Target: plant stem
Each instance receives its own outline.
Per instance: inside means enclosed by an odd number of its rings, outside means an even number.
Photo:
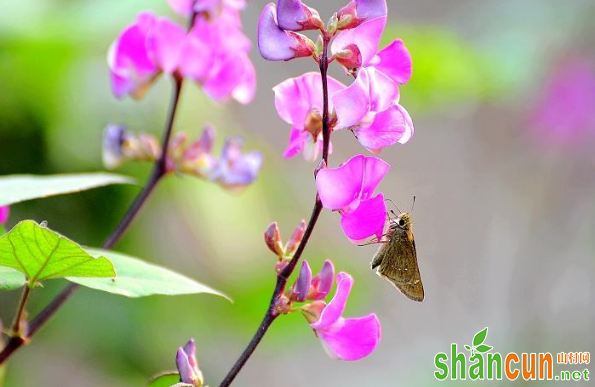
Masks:
[[[155,163],[151,174],[146,184],[122,219],[111,234],[103,244],[103,248],[110,249],[115,245],[127,230],[158,183],[166,175],[167,150],[168,150],[182,87],[183,83],[183,79],[179,77],[174,77],[173,87],[169,110],[166,121],[162,141],[162,154]],[[30,340],[49,320],[65,303],[74,293],[80,287],[77,284],[71,283],[60,293],[31,321],[25,334],[16,335],[10,338],[3,350],[0,353],[0,365],[4,363],[15,351]],[[22,314],[21,308],[18,309],[17,318]],[[26,290],[28,298],[28,291]]]
[[[26,305],[29,299],[31,288],[27,285],[25,285],[17,311],[14,321],[12,329],[12,334],[17,336],[22,334],[22,322],[24,318],[24,314],[26,309]]]
[[[295,269],[307,245],[323,207],[317,194],[313,209],[302,240],[290,262],[287,265],[278,275],[276,285],[266,313],[258,328],[250,342],[221,383],[219,387],[227,387],[231,385],[237,375],[249,359],[265,335],[269,328],[278,316],[278,314],[275,308],[277,300],[282,294],[284,290],[289,278]],[[323,52],[320,61],[320,71],[322,79],[323,97],[323,153],[322,160],[328,164],[328,158],[331,130],[330,132],[328,101],[328,80],[327,76],[328,64],[328,44],[330,40],[324,33],[324,41]]]

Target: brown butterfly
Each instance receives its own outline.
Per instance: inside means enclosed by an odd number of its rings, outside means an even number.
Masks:
[[[390,282],[407,297],[412,300],[421,302],[424,298],[424,291],[419,270],[417,259],[415,242],[412,228],[411,213],[401,213],[394,218],[389,218],[389,229],[384,241],[378,241],[382,244],[375,255],[371,263],[371,268],[376,270],[377,274]]]

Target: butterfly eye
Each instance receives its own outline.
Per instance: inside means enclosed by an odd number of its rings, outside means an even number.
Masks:
[[[405,221],[403,219],[399,219],[398,224],[398,225],[402,227],[405,226]]]

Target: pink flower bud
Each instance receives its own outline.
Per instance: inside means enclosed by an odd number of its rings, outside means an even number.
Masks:
[[[312,277],[312,273],[308,263],[306,260],[304,260],[298,277],[292,288],[291,293],[290,300],[300,302],[304,302],[308,297],[310,290]]]
[[[310,292],[307,299],[314,300],[324,300],[331,290],[333,285],[334,279],[334,268],[333,264],[330,260],[326,260],[320,273],[312,278]]]
[[[192,339],[187,342],[185,346],[179,348],[176,357],[176,363],[181,382],[190,384],[196,387],[200,387],[203,385],[204,381],[202,373],[198,366],[195,354],[196,350],[194,340]]]
[[[306,224],[304,220],[302,220],[294,232],[287,244],[285,248],[285,255],[292,255],[295,251],[301,242],[303,238],[306,228]]]
[[[299,0],[277,0],[277,10],[279,27],[285,30],[293,31],[310,30],[319,29],[323,27],[323,23],[319,15],[318,11],[305,5]]]
[[[10,208],[7,206],[0,206],[0,224],[5,224],[7,221],[9,217],[10,212]]]
[[[303,35],[292,31],[286,31],[279,27],[277,20],[276,4],[270,2],[263,10],[260,17],[258,27],[258,44],[261,55],[266,59],[273,61],[290,60],[295,58],[311,56],[315,50],[315,45],[310,39]]]
[[[264,238],[265,242],[270,250],[274,253],[281,259],[284,255],[284,249],[283,249],[281,237],[277,222],[272,222],[268,227],[264,234]]]

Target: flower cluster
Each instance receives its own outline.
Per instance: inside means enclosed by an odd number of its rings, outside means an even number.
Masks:
[[[344,318],[343,314],[354,280],[349,274],[341,272],[336,275],[336,293],[328,304],[323,301],[330,292],[335,281],[334,268],[332,262],[328,260],[324,263],[322,270],[313,277],[309,264],[304,259],[299,275],[294,284],[287,292],[278,299],[276,306],[277,313],[284,314],[296,311],[301,311],[328,353],[333,358],[346,361],[354,361],[359,360],[371,354],[380,342],[381,328],[378,318],[373,314],[358,318]],[[296,309],[292,304],[296,303],[306,303]]]
[[[262,164],[262,153],[255,151],[243,154],[243,139],[236,137],[227,138],[222,149],[221,154],[218,158],[213,155],[212,150],[215,140],[215,130],[207,125],[199,139],[187,145],[188,137],[185,133],[180,133],[172,140],[166,159],[166,167],[168,172],[176,172],[190,175],[217,183],[227,190],[236,191],[245,187],[255,181]],[[118,125],[109,125],[104,132],[104,139],[103,158],[106,168],[112,169],[117,167],[128,160],[154,161],[160,157],[162,151],[158,142],[154,136],[145,133],[135,134]]]
[[[183,0],[168,0],[174,10],[182,14],[194,15],[191,26],[188,30],[165,17],[159,17],[150,12],[143,12],[139,14],[136,21],[127,27],[110,47],[108,58],[113,92],[119,98],[129,94],[134,98],[141,98],[159,75],[163,73],[179,78],[188,78],[200,84],[207,95],[218,102],[232,98],[242,103],[249,103],[254,96],[256,85],[255,70],[248,56],[252,44],[242,32],[239,14],[243,1],[237,0],[203,1]]]
[[[380,50],[379,43],[387,21],[387,0],[354,0],[334,14],[325,26],[317,11],[298,0],[279,0],[264,7],[259,20],[258,39],[260,53],[265,59],[277,61],[310,56],[319,63],[321,69],[326,69],[330,63],[336,62],[355,79],[350,85],[345,85],[334,78],[316,73],[308,73],[284,81],[274,87],[276,109],[280,117],[291,126],[290,141],[284,153],[285,158],[301,153],[308,160],[316,160],[323,147],[323,129],[326,125],[329,132],[344,129],[351,131],[359,143],[372,153],[377,154],[385,148],[398,143],[403,144],[410,140],[414,131],[410,115],[400,103],[400,86],[408,82],[412,75],[411,57],[403,41],[398,39]],[[379,158],[357,155],[337,168],[323,168],[318,172],[316,180],[319,196],[324,207],[340,213],[342,227],[347,237],[354,242],[373,236],[381,238],[386,220],[386,209],[382,192],[374,197],[374,191],[390,166]],[[299,32],[306,30],[320,30],[320,36],[316,43]],[[325,123],[325,104],[328,118]],[[326,95],[322,90],[326,82]],[[328,152],[332,152],[330,141]]]

